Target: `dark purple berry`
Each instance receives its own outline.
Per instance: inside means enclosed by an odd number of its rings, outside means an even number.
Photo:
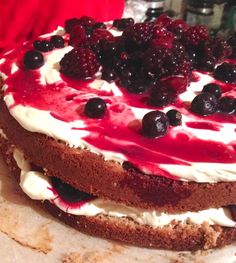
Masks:
[[[106,25],[104,23],[100,22],[96,23],[95,23],[92,28],[93,29],[99,28],[106,29],[107,29]]]
[[[33,45],[36,50],[40,50],[41,46],[41,40],[35,40],[33,43]]]
[[[197,114],[205,116],[208,115],[215,113],[217,111],[218,103],[217,99],[213,94],[209,93],[201,93],[194,98],[191,104],[191,111]]]
[[[85,106],[84,112],[87,117],[92,118],[100,118],[104,116],[106,112],[106,104],[104,100],[98,97],[94,98],[89,99]]]
[[[223,81],[227,83],[236,83],[236,64],[226,63],[224,63],[222,64],[216,68],[215,73],[216,80],[217,79]]]
[[[74,27],[80,24],[80,22],[78,18],[71,18],[73,19],[69,19],[65,21],[65,29],[66,33],[70,33]]]
[[[212,94],[215,95],[216,98],[220,98],[222,93],[220,86],[214,83],[208,83],[210,84],[206,84],[203,88],[202,92],[207,92]]]
[[[45,40],[41,40],[40,43],[37,43],[37,50],[41,51],[42,52],[47,52],[53,50],[53,44],[49,41]],[[36,45],[33,46],[36,48]]]
[[[154,86],[152,89],[150,96],[149,102],[150,104],[158,107],[162,107],[167,105],[173,102],[176,98],[176,93],[172,91],[174,90],[168,89],[168,88],[163,86],[159,87],[158,86]]]
[[[144,136],[155,138],[153,137],[160,137],[164,136],[167,132],[169,125],[168,116],[167,118],[166,114],[160,111],[151,111],[144,115],[143,119],[142,120],[142,131]]]
[[[219,101],[219,110],[222,112],[230,113],[234,111],[235,109],[235,100],[231,97],[224,96],[226,97],[222,97]]]
[[[52,36],[50,40],[54,47],[57,48],[63,48],[64,46],[64,41],[63,37],[58,35],[53,35],[55,36]]]
[[[124,18],[122,19],[117,19],[113,21],[113,27],[115,27],[120,30],[123,30],[130,26],[134,25],[134,19],[132,18]]]
[[[169,110],[166,114],[169,120],[169,124],[172,126],[177,126],[181,124],[182,122],[182,116],[180,112],[178,110],[172,109],[173,110]]]
[[[102,77],[101,77],[102,79],[107,81],[108,82],[114,82],[112,81],[116,80],[117,76],[115,70],[111,69],[107,68],[109,69],[103,69],[102,72]]]
[[[60,72],[64,74],[65,75],[70,76],[77,79],[86,79],[91,78],[95,75],[98,70],[100,65],[94,52],[88,48],[80,48],[82,47],[74,49],[64,55],[60,62]]]
[[[67,184],[62,182],[59,178],[53,177],[51,177],[51,181],[53,186],[58,194],[63,200],[68,202],[71,203],[76,203],[82,201],[91,200],[95,197],[89,194],[78,190]]]
[[[23,59],[23,63],[25,67],[25,68],[30,69],[36,69],[44,65],[44,58],[42,54],[38,51],[32,50],[26,52]]]

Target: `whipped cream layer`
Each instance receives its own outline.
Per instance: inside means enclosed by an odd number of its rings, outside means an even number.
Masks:
[[[95,216],[100,214],[108,216],[121,218],[121,217],[133,219],[137,223],[154,227],[162,227],[167,225],[174,221],[184,223],[202,224],[204,221],[212,225],[218,225],[228,227],[235,227],[235,223],[232,218],[228,208],[209,209],[196,212],[189,212],[177,214],[170,214],[158,212],[157,211],[130,207],[110,201],[98,198],[91,200],[71,204],[64,201],[56,192],[51,183],[49,178],[40,172],[31,170],[30,164],[24,157],[23,153],[19,150],[15,148],[14,153],[14,158],[18,166],[21,170],[20,185],[25,194],[27,194],[31,199],[38,200],[48,200],[64,212],[75,215],[91,216]]]
[[[138,95],[129,93],[123,88],[117,86],[115,82],[110,84],[101,79],[100,72],[93,81],[77,81],[63,76],[59,71],[59,62],[64,55],[73,48],[69,46],[44,53],[45,64],[38,70],[24,70],[20,64],[24,52],[32,48],[32,43],[28,42],[18,49],[8,53],[0,60],[0,70],[5,81],[3,88],[5,92],[4,99],[10,113],[23,128],[29,131],[41,133],[65,142],[71,147],[86,149],[103,156],[105,160],[112,160],[121,164],[125,161],[129,161],[144,173],[164,176],[185,181],[193,181],[201,183],[211,183],[225,181],[236,181],[236,142],[235,138],[236,120],[236,114],[223,114],[217,113],[207,117],[195,115],[189,111],[191,101],[202,89],[206,83],[216,82],[212,76],[195,71],[196,81],[190,83],[186,91],[180,95],[178,101],[172,105],[159,109],[166,112],[170,109],[178,109],[182,114],[182,126],[170,127],[166,136],[152,139],[144,137],[140,132],[141,120],[146,113],[157,108],[144,103],[146,94]],[[102,119],[88,119],[82,112],[87,99],[98,96],[106,101],[108,110],[106,116]],[[236,96],[236,85],[228,85],[218,82],[226,95]],[[63,34],[62,28],[52,34]],[[46,38],[51,35],[41,37]]]

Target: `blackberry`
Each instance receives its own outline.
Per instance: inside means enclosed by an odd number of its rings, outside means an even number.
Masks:
[[[178,110],[172,109],[173,110],[169,110],[166,114],[168,118],[169,122],[170,125],[172,126],[176,126],[181,125],[182,121],[182,116],[180,112]]]
[[[106,111],[106,104],[104,100],[98,97],[94,98],[89,99],[85,106],[84,112],[87,117],[92,118],[100,118],[104,116]]]
[[[26,52],[23,59],[23,63],[26,69],[36,69],[44,65],[44,60],[43,56],[39,51],[31,50]]]
[[[73,77],[79,79],[85,79],[92,78],[98,70],[99,68],[99,63],[96,57],[96,54],[91,50],[87,48],[81,48],[81,47],[72,50],[66,54],[64,56],[61,60],[60,63],[60,72],[64,74],[65,75]]]
[[[82,16],[81,18],[80,16],[79,23],[79,24],[83,26],[92,27],[96,22],[94,19],[88,16]]]
[[[50,40],[51,42],[55,48],[63,48],[64,46],[64,40],[62,36],[56,35],[54,36],[52,36]]]
[[[155,138],[153,137],[161,137],[165,135],[167,133],[169,125],[169,122],[167,117],[166,114],[160,111],[151,111],[144,115],[143,119],[142,120],[142,132],[144,136]]]
[[[193,26],[188,29],[185,34],[185,38],[188,45],[197,45],[203,41],[205,41],[208,37],[208,31],[207,27],[200,25],[196,25],[198,26]]]
[[[70,203],[76,203],[81,201],[90,200],[94,198],[93,196],[84,192],[78,190],[67,184],[62,182],[59,178],[53,177],[51,177],[51,181],[53,186],[56,190],[56,191],[61,198],[62,199]]]
[[[235,109],[235,100],[231,97],[230,97],[224,96],[226,97],[222,97],[219,101],[219,110],[226,113],[232,113]]]
[[[102,40],[104,39],[109,41],[113,41],[114,39],[114,35],[113,37],[112,33],[107,30],[99,28],[98,28],[94,30],[91,37],[92,42],[97,43],[98,43]]]
[[[144,55],[144,60],[143,62],[145,70],[155,75],[158,79],[162,77],[167,76],[178,75],[189,76],[191,71],[191,66],[190,61],[188,57],[185,53],[182,53],[177,50],[158,47],[154,47],[156,48],[151,48],[146,51]]]
[[[215,95],[216,98],[220,98],[222,93],[220,86],[214,83],[210,83],[206,85],[203,88],[202,92],[207,92],[212,94]]]
[[[236,83],[236,66],[235,64],[227,63],[226,62],[217,67],[214,73],[216,79],[223,81],[227,83]]]
[[[121,37],[125,39],[126,44],[129,48],[136,47],[144,47],[148,44],[152,37],[152,25],[149,23],[137,23],[132,26],[128,27],[123,33]]]
[[[76,26],[71,30],[70,34],[69,45],[76,46],[77,46],[84,43],[87,38],[86,32],[83,26],[82,25],[78,25]]]
[[[218,103],[217,99],[213,94],[209,93],[201,93],[194,98],[191,104],[191,111],[200,115],[207,116],[205,115],[210,115],[216,112],[217,111]]]
[[[115,27],[119,30],[123,31],[124,30],[128,27],[134,25],[134,19],[132,18],[125,18],[121,19],[117,19],[113,21],[113,27]]]
[[[106,25],[105,24],[101,22],[96,22],[98,23],[95,23],[92,27],[93,30],[99,28],[103,29],[107,29]]]
[[[77,18],[71,18],[73,19],[69,19],[65,21],[65,29],[66,33],[70,33],[74,27],[80,24],[79,19]]]

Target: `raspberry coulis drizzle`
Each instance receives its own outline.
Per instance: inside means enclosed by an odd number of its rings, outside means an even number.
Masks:
[[[141,108],[145,108],[150,111],[158,108],[152,107],[146,103],[147,94],[138,95],[129,93],[120,87],[121,96],[115,96],[111,91],[107,91],[91,88],[90,85],[93,80],[89,81],[78,81],[61,75],[61,81],[51,84],[41,84],[40,79],[41,75],[39,70],[25,70],[19,64],[19,69],[12,74],[10,69],[14,61],[18,65],[24,51],[29,45],[25,45],[21,50],[16,50],[5,56],[7,60],[0,65],[0,70],[8,76],[6,80],[7,88],[6,94],[12,94],[15,103],[11,107],[19,105],[28,106],[41,110],[49,111],[52,117],[67,123],[79,120],[84,121],[84,127],[79,127],[75,126],[73,130],[84,130],[90,133],[82,139],[97,149],[123,154],[130,163],[144,171],[146,170],[154,174],[160,174],[167,177],[174,177],[169,174],[161,170],[158,164],[169,164],[188,165],[192,162],[227,163],[236,163],[236,141],[228,144],[211,140],[203,140],[198,138],[184,128],[175,128],[171,127],[166,136],[159,138],[147,138],[141,132],[141,120],[136,118],[131,107]],[[194,129],[203,129],[217,132],[224,123],[236,124],[236,115],[230,114],[223,114],[217,113],[207,117],[199,116],[189,112],[189,105],[178,100],[178,101],[170,106],[179,110],[182,114],[186,114],[193,120],[185,125]],[[92,119],[85,116],[83,112],[84,106],[87,100],[92,97],[101,97],[106,101],[108,109],[105,116],[101,119]],[[228,85],[224,83],[224,91],[235,94],[236,85]]]

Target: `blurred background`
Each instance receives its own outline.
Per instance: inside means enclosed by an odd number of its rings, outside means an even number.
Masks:
[[[172,17],[176,18],[180,18],[186,20],[190,25],[203,24],[207,25],[210,29],[212,34],[227,34],[231,31],[236,30],[236,0],[127,0],[126,3],[124,16],[131,16],[136,18],[136,21],[155,20],[160,14],[165,13]]]

